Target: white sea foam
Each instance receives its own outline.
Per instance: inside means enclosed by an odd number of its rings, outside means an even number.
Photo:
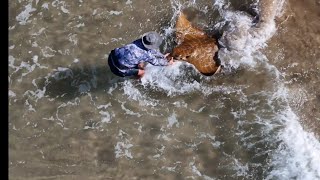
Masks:
[[[109,14],[112,15],[119,15],[123,13],[122,11],[110,11]]]
[[[15,93],[12,91],[10,89],[8,93],[9,97],[16,97],[16,93]]]
[[[40,99],[44,97],[45,97],[46,87],[43,87],[42,91],[41,89],[36,89],[35,91],[29,90],[27,90],[24,94],[24,96],[29,96],[29,97],[34,99],[36,103],[39,99]]]
[[[45,57],[52,57],[56,54],[53,54],[58,51],[56,51],[51,48],[47,46],[43,47],[45,48],[41,48],[42,55]]]
[[[11,55],[9,55],[8,60],[9,65],[7,65],[11,68],[16,70],[14,71],[18,71],[19,69],[20,68],[14,65],[16,59]]]
[[[106,123],[111,123],[112,119],[113,116],[111,115],[110,114],[108,111],[99,111],[99,114],[101,114],[101,122]]]
[[[45,29],[46,31],[46,28],[42,28],[36,33],[30,34],[33,36],[37,36],[41,35],[44,31]]]
[[[234,68],[238,68],[242,65],[248,65],[251,67],[255,67],[257,63],[257,56],[252,54],[256,53],[259,49],[267,47],[267,41],[273,36],[276,31],[276,28],[274,18],[282,12],[282,6],[285,1],[275,0],[271,0],[272,3],[260,3],[261,7],[260,8],[260,17],[264,20],[256,24],[255,23],[253,17],[244,12],[240,11],[234,11],[228,9],[229,5],[224,1],[216,1],[214,5],[224,20],[216,24],[215,28],[219,29],[223,29],[223,34],[219,41],[226,49],[219,50],[219,56],[221,59],[224,66],[228,68],[232,67]]]
[[[128,142],[128,140],[123,141],[125,142],[117,142],[116,146],[115,147],[115,156],[116,158],[125,157],[132,159],[133,157],[130,151],[130,148],[134,146]]]
[[[129,139],[127,139],[128,134],[125,132],[121,130],[119,130],[118,137],[119,140],[115,146],[115,156],[116,158],[125,157],[130,159],[134,158],[133,157],[130,150],[133,146],[133,144],[131,144]]]
[[[131,0],[127,0],[126,3],[126,5],[132,4],[132,1]]]
[[[276,151],[273,156],[271,164],[273,166],[273,170],[271,171],[266,179],[288,179],[309,180],[320,179],[320,145],[319,140],[315,138],[314,134],[304,130],[299,122],[299,119],[289,106],[287,109],[279,113],[278,118],[283,121],[285,121],[285,127],[279,134],[279,139],[283,142]]]
[[[174,124],[176,127],[179,127],[179,122],[178,121],[175,113],[174,113],[169,117],[168,118],[168,123],[167,127],[172,128]]]
[[[45,9],[49,9],[49,4],[47,3],[43,3],[43,5],[41,7]]]
[[[126,114],[139,117],[143,116],[139,113],[137,113],[129,109],[124,106],[124,103],[122,103],[121,107],[123,111],[124,109],[125,113]]]
[[[191,80],[190,82],[186,81],[182,81],[181,82],[180,77],[185,75],[185,73],[183,73],[183,70],[179,68],[182,62],[176,62],[176,63],[170,66],[164,67],[155,67],[151,65],[146,67],[146,73],[142,79],[141,80],[142,85],[147,86],[156,87],[164,90],[169,96],[174,94],[177,93],[183,93],[190,92],[194,90],[201,89],[200,83],[195,80]]]
[[[68,14],[69,14],[69,10],[64,7],[64,5],[60,7],[62,12]]]
[[[69,35],[68,33],[68,37],[69,41],[73,43],[73,45],[77,45],[78,43],[78,41],[77,34],[70,33]]]
[[[128,98],[134,100],[138,101],[140,105],[154,106],[158,106],[159,105],[159,101],[156,100],[145,96],[132,84],[132,81],[128,80],[124,82],[123,85],[124,94],[128,96]]]
[[[174,65],[164,67],[160,67],[156,66],[148,65],[146,67],[145,75],[141,79],[141,83],[145,88],[149,88],[165,92],[169,96],[174,96],[178,94],[186,94],[194,92],[200,92],[206,96],[216,92],[228,93],[235,92],[239,91],[242,87],[236,87],[224,85],[223,86],[217,85],[211,85],[207,83],[206,79],[211,79],[216,77],[205,77],[201,75],[190,65],[186,63],[177,61]]]
[[[31,15],[32,14],[29,14],[33,12],[37,10],[31,6],[33,5],[31,3],[25,6],[25,10],[21,12],[17,17],[16,15],[16,20],[20,23],[18,24],[24,25],[28,22],[29,22],[28,20]]]
[[[262,48],[266,46],[266,42],[272,37],[276,30],[274,18],[281,13],[284,2],[283,0],[272,0],[264,2],[264,1],[259,2],[260,8],[260,22],[254,24],[252,17],[243,12],[232,11],[222,8],[221,3],[216,4],[221,16],[226,20],[223,22],[225,26],[223,35],[220,42],[230,49],[240,51],[248,51],[254,52],[258,49]]]

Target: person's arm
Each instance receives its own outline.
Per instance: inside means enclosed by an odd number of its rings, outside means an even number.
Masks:
[[[165,58],[165,54],[164,56],[160,51],[152,49],[148,51],[153,55],[158,58]]]
[[[164,55],[160,52],[155,50],[151,50],[146,54],[146,58],[145,61],[151,63],[152,65],[159,66],[165,66],[169,65],[168,61],[165,56],[166,55]]]

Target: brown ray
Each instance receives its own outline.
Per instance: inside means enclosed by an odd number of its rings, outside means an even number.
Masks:
[[[192,26],[189,20],[187,20],[186,16],[181,12],[176,23],[176,37],[178,45],[172,51],[171,56],[175,58],[173,59],[185,61],[194,65],[196,69],[205,75],[212,75],[216,72],[220,70],[220,63],[218,63],[216,54],[218,51],[217,40],[206,35],[204,31]]]

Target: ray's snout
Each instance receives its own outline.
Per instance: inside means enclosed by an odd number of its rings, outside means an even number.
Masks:
[[[190,56],[188,55],[184,55],[183,53],[179,53],[178,51],[178,54],[175,50],[168,56],[173,57],[173,59],[178,60],[187,61]]]

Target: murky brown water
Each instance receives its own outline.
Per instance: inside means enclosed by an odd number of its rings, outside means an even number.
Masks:
[[[172,45],[171,33],[179,7],[187,8],[194,17],[193,22],[208,31],[212,31],[215,24],[222,21],[218,1],[144,1],[140,0],[114,1],[61,1],[20,0],[9,3],[9,179],[316,179],[320,179],[320,147],[319,143],[320,125],[320,90],[319,86],[320,78],[320,26],[319,2],[314,0],[303,1],[291,0],[286,1],[283,15],[276,18],[277,32],[266,42],[268,46],[254,51],[249,55],[242,53],[223,53],[221,59],[234,66],[234,71],[209,78],[201,76],[189,65],[178,63],[171,67],[147,67],[147,75],[141,80],[116,78],[109,70],[106,61],[109,51],[114,48],[132,41],[148,30],[156,30],[166,35],[166,45],[161,49],[169,51]],[[230,1],[229,9],[233,12],[247,9],[254,1]]]
[[[301,123],[309,130],[316,133],[318,138],[320,134],[320,113],[319,109],[320,105],[320,88],[319,84],[320,80],[320,76],[319,72],[320,66],[320,15],[320,2],[315,0],[301,1],[296,1],[292,0],[287,3],[285,13],[281,18],[277,19],[278,27],[278,33],[272,38],[266,51],[268,57],[276,59],[273,62],[283,74],[290,91],[291,101],[291,105],[299,114],[302,119]],[[280,55],[280,59],[274,58]]]

